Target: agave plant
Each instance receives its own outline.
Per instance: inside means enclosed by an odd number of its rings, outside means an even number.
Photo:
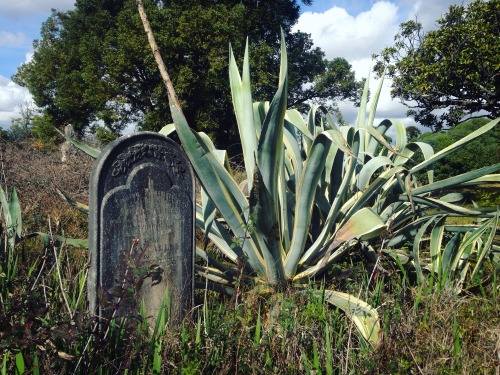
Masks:
[[[279,87],[271,103],[252,103],[248,52],[246,48],[241,76],[231,51],[229,73],[234,107],[240,135],[249,192],[248,199],[236,182],[222,151],[216,150],[206,134],[192,132],[179,107],[172,104],[171,109],[177,133],[202,185],[202,204],[197,205],[197,225],[223,254],[232,262],[233,266],[213,260],[203,249],[197,248],[197,254],[207,261],[207,266],[198,267],[199,274],[214,282],[230,287],[236,281],[238,273],[235,266],[242,268],[248,281],[278,289],[318,276],[349,249],[360,243],[368,250],[370,238],[379,240],[380,234],[389,230],[394,234],[390,241],[392,246],[411,239],[423,224],[418,218],[428,216],[431,208],[450,214],[484,216],[484,212],[466,209],[456,204],[450,195],[437,200],[433,193],[465,185],[498,180],[498,164],[439,182],[433,181],[433,164],[494,127],[499,121],[493,121],[458,142],[435,154],[430,146],[424,143],[406,143],[406,130],[401,122],[384,120],[377,126],[373,125],[381,84],[375,93],[370,112],[366,115],[368,86],[365,87],[356,127],[337,126],[324,107],[313,107],[305,120],[297,110],[287,110],[287,56],[282,42]],[[377,311],[353,296],[335,291],[327,291],[328,300],[352,317],[365,337],[376,344],[378,330]],[[383,136],[391,126],[396,130],[396,144],[392,147]],[[420,187],[415,174],[426,169],[428,184]],[[420,149],[425,161],[412,166],[412,155]],[[172,125],[163,131],[172,131]]]

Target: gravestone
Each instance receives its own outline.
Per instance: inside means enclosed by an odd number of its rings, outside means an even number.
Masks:
[[[111,143],[101,152],[93,167],[90,184],[89,225],[89,247],[91,259],[88,282],[88,294],[90,311],[100,316],[109,318],[109,312],[104,310],[103,297],[113,298],[112,290],[122,286],[132,261],[136,269],[152,271],[151,276],[145,279],[132,306],[122,303],[117,314],[131,314],[130,308],[136,308],[143,299],[147,315],[151,317],[150,322],[154,322],[166,293],[170,303],[170,319],[173,324],[179,323],[192,308],[194,283],[194,177],[190,163],[181,148],[170,139],[157,133],[142,132],[121,137]]]
[[[66,139],[62,144],[61,147],[61,154],[62,152],[61,162],[64,163],[67,161],[68,157],[72,150],[75,151],[71,143]],[[66,137],[73,138],[75,137],[75,133],[72,124],[67,124],[64,129],[64,133]]]

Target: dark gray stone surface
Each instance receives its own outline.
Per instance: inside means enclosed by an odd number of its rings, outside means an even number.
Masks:
[[[90,183],[89,226],[89,245],[91,260],[88,282],[88,294],[90,311],[100,316],[109,317],[109,312],[103,310],[103,297],[113,300],[109,292],[112,288],[123,285],[124,278],[133,276],[127,270],[125,259],[132,259],[138,269],[156,270],[152,276],[145,279],[138,295],[131,301],[114,297],[115,304],[120,299],[118,314],[129,314],[144,300],[148,317],[152,317],[150,322],[154,322],[166,291],[170,299],[171,322],[179,323],[192,307],[194,283],[194,199],[195,189],[192,168],[184,152],[172,140],[157,133],[142,132],[122,137],[114,141],[105,148],[95,162]],[[137,242],[129,257],[134,238]]]

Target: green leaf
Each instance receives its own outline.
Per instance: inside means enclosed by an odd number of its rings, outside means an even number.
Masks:
[[[95,159],[98,157],[101,152],[99,149],[94,148],[79,141],[75,140],[61,132],[59,129],[55,128],[56,131],[61,135],[68,141],[74,145],[76,147]]]
[[[283,137],[284,119],[287,103],[287,87],[288,83],[287,66],[287,59],[284,36],[282,32],[281,51],[280,78],[278,89],[271,103],[263,124],[262,132],[259,139],[257,161],[260,172],[262,176],[262,180],[270,194],[274,205],[273,210],[278,211],[276,206],[278,202],[278,177],[280,173],[281,165],[283,154]]]
[[[312,210],[317,184],[322,174],[328,152],[332,143],[330,131],[325,131],[316,137],[308,155],[301,178],[297,195],[295,208],[294,223],[290,248],[285,260],[285,273],[288,278],[292,278],[295,273],[306,242],[308,229],[311,221]]]
[[[471,279],[472,281],[482,265],[485,258],[491,251],[493,242],[495,238],[498,225],[500,211],[497,210],[496,216],[488,221],[483,225],[489,229],[491,225],[491,228],[489,234],[484,244],[480,247],[480,251],[478,251],[478,256],[476,260],[476,264],[471,274]],[[481,228],[477,230],[482,230],[482,226]],[[486,231],[486,228],[483,230]]]
[[[216,155],[210,151],[211,147],[204,142],[203,138],[192,132],[183,114],[171,103],[171,108],[172,114],[178,135],[180,139],[203,188],[206,192],[228,224],[237,239],[246,239],[244,242],[244,251],[252,268],[260,275],[265,276],[265,268],[264,261],[256,244],[251,238],[247,240],[247,234],[245,228],[248,221],[248,212],[245,211],[249,205],[247,200],[229,173],[219,161]]]
[[[245,51],[243,66],[243,76],[241,79],[233,53],[232,48],[230,48],[230,52],[229,75],[233,104],[238,126],[241,141],[248,184],[250,192],[252,186],[252,182],[255,164],[255,156],[257,149],[257,138],[254,119],[250,80],[250,74],[248,50],[248,39],[247,41]]]
[[[253,220],[252,227],[247,229],[250,233],[255,232],[258,236],[261,251],[265,261],[266,271],[266,280],[269,285],[273,287],[284,287],[285,278],[283,268],[283,263],[279,230],[278,217],[272,208],[274,204],[271,194],[264,183],[258,166],[256,166],[254,177],[254,186],[250,194],[250,213]]]
[[[20,352],[16,354],[15,358],[16,370],[16,374],[23,374],[25,371],[25,364],[22,352]]]
[[[21,209],[16,189],[15,190],[15,186],[12,190],[10,197],[9,208],[10,213],[13,227],[15,228],[15,232],[18,238],[20,238],[22,234],[22,224]]]
[[[411,173],[415,173],[421,170],[431,164],[443,158],[447,155],[457,150],[478,137],[482,135],[496,126],[500,120],[499,118],[489,122],[489,123],[485,125],[454,143],[438,152],[428,159],[415,166],[411,169]]]
[[[89,213],[89,206],[85,204],[79,202],[71,198],[69,195],[57,188],[56,187],[56,191],[61,198],[67,202],[73,207],[87,214]]]
[[[299,264],[305,264],[308,257],[316,256],[321,256],[321,258],[314,266],[310,266],[304,271],[294,276],[293,280],[300,280],[304,278],[309,277],[324,271],[332,262],[351,247],[359,240],[367,240],[378,236],[386,230],[386,226],[379,216],[369,208],[363,208],[352,215],[352,217],[343,224],[331,240],[323,248],[319,249],[313,255],[309,252],[304,255]]]
[[[6,227],[8,228],[12,227],[12,220],[10,210],[10,206],[7,200],[7,197],[5,192],[2,186],[0,184],[0,203],[2,207],[2,211],[5,222]]]
[[[478,169],[456,176],[452,177],[433,183],[432,183],[413,189],[412,192],[413,195],[420,195],[449,188],[453,188],[470,182],[471,186],[476,181],[477,183],[488,182],[494,182],[495,178],[491,176],[485,180],[478,180],[482,177],[484,177],[500,170],[500,163],[494,165]]]
[[[377,311],[365,302],[349,294],[331,290],[324,290],[324,297],[327,302],[343,310],[346,314],[354,323],[364,338],[375,348],[381,343],[381,336],[379,318]]]
[[[175,124],[171,123],[163,127],[159,132],[161,134],[167,136],[174,132],[175,132]]]

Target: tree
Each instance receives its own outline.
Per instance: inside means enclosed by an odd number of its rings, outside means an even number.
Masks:
[[[314,101],[326,104],[341,100],[357,100],[362,90],[362,82],[356,81],[350,65],[344,59],[326,60],[322,51],[314,46],[308,34],[290,31],[300,15],[296,0],[263,1],[245,0],[235,2],[230,0],[207,1],[195,0],[145,1],[145,5],[153,28],[158,31],[157,41],[190,124],[214,137],[217,145],[231,145],[235,140],[236,128],[229,89],[228,70],[229,42],[237,56],[242,56],[247,36],[250,43],[254,100],[271,100],[278,79],[280,27],[284,30],[290,60],[289,87],[290,103],[298,106],[305,101]],[[54,11],[42,27],[41,39],[34,43],[35,51],[32,61],[21,66],[13,79],[30,90],[38,106],[44,108],[58,127],[70,123],[80,133],[94,124],[103,124],[108,130],[118,133],[128,124],[136,122],[141,130],[158,130],[171,121],[165,91],[158,74],[133,0],[77,0],[75,10],[64,12]]]
[[[416,126],[408,126],[407,128],[406,126],[407,140],[409,142],[419,137],[422,133]]]
[[[386,48],[378,55],[373,55],[376,60],[375,70],[379,75],[387,68],[388,77],[393,78],[391,95],[398,98],[409,107],[408,115],[413,115],[416,121],[435,130],[453,126],[463,120],[464,116],[497,118],[500,114],[500,42],[500,1],[496,0],[487,1],[477,0],[466,6],[452,5],[447,13],[437,21],[439,29],[424,33],[420,22],[410,21],[400,24],[400,32],[396,35],[394,46]]]
[[[8,138],[16,142],[24,141],[31,137],[32,125],[33,119],[38,113],[38,109],[30,99],[24,99],[18,106],[19,116],[11,119],[11,127],[7,130]]]

